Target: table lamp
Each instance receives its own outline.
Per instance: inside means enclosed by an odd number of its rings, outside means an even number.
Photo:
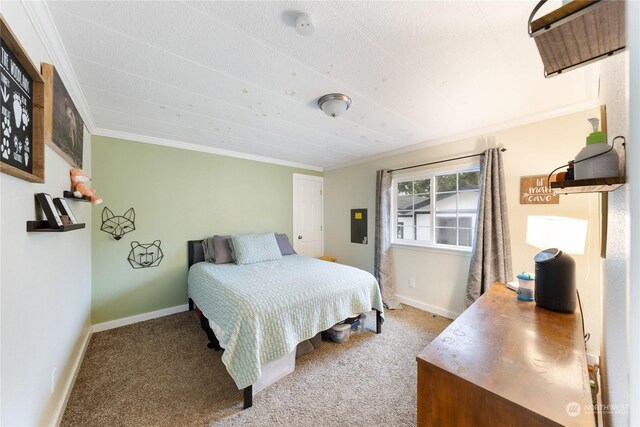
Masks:
[[[534,257],[535,265],[535,301],[537,305],[543,308],[559,312],[575,312],[577,300],[576,295],[575,262],[569,254],[583,254],[588,222],[584,220],[572,218],[551,216],[528,216],[526,242],[531,245],[543,250]]]

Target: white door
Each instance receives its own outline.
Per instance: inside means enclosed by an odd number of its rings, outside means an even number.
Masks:
[[[298,174],[293,174],[293,248],[299,254],[312,257],[318,257],[323,255],[323,178],[314,176]]]

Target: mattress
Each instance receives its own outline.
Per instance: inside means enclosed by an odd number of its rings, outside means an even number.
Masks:
[[[297,344],[336,324],[354,313],[360,313],[375,309],[383,313],[381,296],[377,282],[371,274],[356,268],[297,255],[289,255],[277,260],[245,265],[201,263],[194,264],[189,270],[188,283],[189,296],[209,319],[216,325],[216,334],[222,347],[226,349],[222,357],[222,361],[239,389],[252,385],[261,378],[261,365],[280,359],[294,350]]]

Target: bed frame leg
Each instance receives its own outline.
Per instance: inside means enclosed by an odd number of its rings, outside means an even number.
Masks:
[[[381,332],[382,319],[381,312],[378,310],[376,310],[376,334],[380,334]]]
[[[252,387],[251,385],[249,386],[244,388],[243,391],[243,399],[244,397],[243,409],[246,409],[252,407]]]
[[[192,299],[190,297],[188,300],[189,311],[193,311],[194,309],[194,303]]]
[[[202,329],[205,331],[210,341],[206,346],[210,349],[214,349],[216,352],[222,349],[218,340],[210,326],[208,319],[202,313],[200,319]]]

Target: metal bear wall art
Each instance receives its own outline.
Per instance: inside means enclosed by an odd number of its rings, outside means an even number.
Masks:
[[[120,240],[125,234],[135,230],[135,212],[133,208],[131,208],[125,212],[123,216],[115,215],[108,207],[104,207],[102,214],[102,221],[101,230],[112,235],[115,240]]]
[[[131,244],[131,250],[128,256],[128,261],[134,269],[156,267],[159,265],[163,257],[163,253],[160,247],[162,241],[156,240],[152,243],[141,244],[135,240]]]

